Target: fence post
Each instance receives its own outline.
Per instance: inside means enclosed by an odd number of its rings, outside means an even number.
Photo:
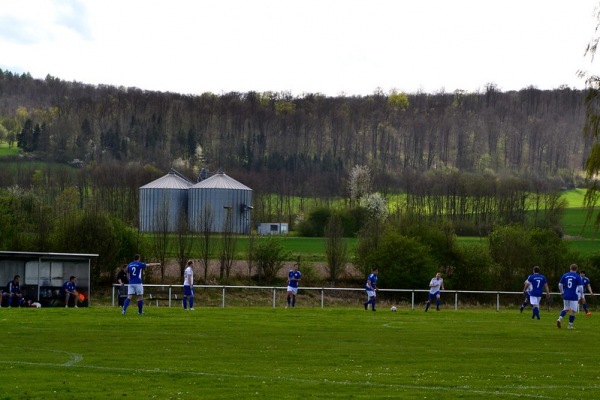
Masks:
[[[273,287],[273,292],[272,303],[272,307],[275,308],[276,308],[276,287]]]
[[[456,291],[455,294],[455,312],[458,308],[458,291]]]
[[[415,310],[415,292],[416,291],[412,290],[411,295],[411,306],[412,310]]]
[[[498,291],[497,296],[497,302],[496,307],[497,305],[496,310],[499,311],[500,309],[500,294]]]
[[[171,301],[172,291],[172,287],[173,286],[169,285],[168,290],[169,294],[168,307],[171,307]]]
[[[322,287],[321,292],[321,308],[324,308],[324,290]]]
[[[113,308],[115,304],[114,297],[115,299],[115,287],[113,284],[112,289],[112,304]]]
[[[225,292],[226,288],[224,285],[222,288],[222,308],[225,308]]]

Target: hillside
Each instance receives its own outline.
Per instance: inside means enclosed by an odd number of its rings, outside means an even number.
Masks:
[[[483,93],[377,93],[362,97],[330,97],[314,94],[293,97],[285,93],[226,93],[218,95],[207,93],[197,96],[145,91],[135,88],[96,86],[64,81],[49,76],[44,80],[0,70],[0,121],[8,135],[12,134],[19,146],[39,159],[65,163],[78,159],[85,164],[122,163],[151,164],[164,171],[173,166],[192,171],[205,167],[212,171],[222,168],[230,175],[259,191],[289,195],[331,197],[345,195],[348,172],[356,165],[368,165],[373,173],[376,190],[387,192],[405,191],[415,184],[415,179],[431,171],[453,171],[490,177],[516,176],[547,181],[554,187],[574,187],[590,146],[582,134],[585,92],[566,88],[544,91],[529,87],[516,92],[501,92],[491,83]]]

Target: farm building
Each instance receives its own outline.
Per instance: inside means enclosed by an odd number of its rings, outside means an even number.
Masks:
[[[77,291],[85,296],[85,301],[78,303],[79,307],[89,305],[91,260],[98,257],[98,254],[55,253],[35,252],[0,251],[0,281],[4,286],[16,275],[20,275],[20,287],[25,299],[38,302],[45,306],[64,306],[64,298],[60,291],[64,283],[72,276],[77,276]]]
[[[259,223],[257,227],[257,233],[260,235],[288,235],[288,223]]]
[[[188,189],[192,186],[192,182],[182,176],[173,169],[168,174],[156,180],[145,185],[140,188],[139,213],[139,230],[142,232],[157,232],[166,230],[170,232],[177,231],[181,221],[187,221],[188,193]]]
[[[201,232],[207,230],[211,232],[230,232],[238,234],[249,234],[251,229],[250,220],[250,213],[252,209],[252,190],[219,170],[212,176],[195,184],[189,188],[188,207],[189,226],[192,231]]]

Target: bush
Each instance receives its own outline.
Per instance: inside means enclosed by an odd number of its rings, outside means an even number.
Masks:
[[[451,271],[448,271],[447,279],[452,282],[452,288],[458,290],[497,290],[497,280],[494,279],[497,267],[489,253],[489,248],[487,244],[477,245],[472,244],[459,246],[457,248],[457,259]]]
[[[386,288],[408,288],[423,287],[434,276],[437,269],[437,263],[430,254],[430,247],[423,244],[417,239],[401,235],[397,231],[388,230],[384,234],[378,247],[371,252],[367,257],[365,261],[371,268],[378,268],[381,281],[381,287]]]
[[[285,260],[288,259],[289,254],[285,250],[283,244],[283,238],[269,234],[268,236],[259,238],[256,243],[254,249],[254,256],[253,258],[256,262],[259,280],[264,277],[265,282],[270,283],[276,278],[278,272],[283,266]]]

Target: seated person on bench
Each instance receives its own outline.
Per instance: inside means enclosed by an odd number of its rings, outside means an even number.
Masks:
[[[8,307],[14,306],[19,307],[23,304],[24,298],[20,288],[20,275],[15,275],[13,279],[7,283],[6,287],[2,294],[2,297],[7,299],[6,303]]]

